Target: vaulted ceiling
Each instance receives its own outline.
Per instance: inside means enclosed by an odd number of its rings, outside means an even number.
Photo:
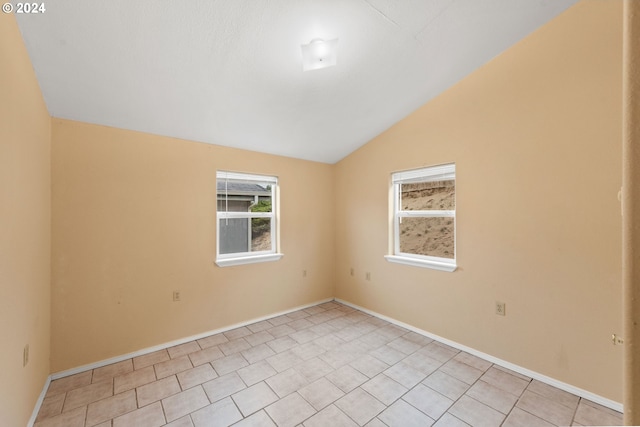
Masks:
[[[56,117],[329,163],[337,162],[578,1],[575,0],[111,0],[58,0],[46,3],[45,13],[16,15],[50,114]],[[337,66],[303,73],[300,46],[316,38],[339,39]]]

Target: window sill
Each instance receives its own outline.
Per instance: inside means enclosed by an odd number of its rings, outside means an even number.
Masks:
[[[407,265],[424,268],[432,269],[449,272],[453,272],[457,269],[457,265],[452,263],[441,262],[428,260],[422,260],[413,258],[405,257],[394,255],[385,255],[385,259],[390,262]]]
[[[275,253],[273,254],[261,255],[241,257],[235,258],[229,258],[217,259],[215,262],[216,265],[220,267],[226,267],[233,266],[256,263],[276,261],[280,260],[284,255],[280,253]]]

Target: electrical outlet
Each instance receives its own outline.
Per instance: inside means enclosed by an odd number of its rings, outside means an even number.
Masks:
[[[303,270],[302,275],[303,278],[306,278],[307,276],[307,270]]]
[[[23,350],[23,367],[24,367],[28,364],[29,360],[29,346],[30,345],[26,344]]]
[[[350,268],[350,276],[354,276],[354,269],[352,268]]]
[[[498,315],[502,316],[506,316],[506,303],[498,301],[496,301],[495,306],[495,314]]]
[[[176,302],[181,301],[181,295],[180,291],[173,291],[173,301]]]
[[[370,272],[366,272],[365,277],[366,280],[369,281],[371,280],[371,274]]]
[[[612,334],[612,339],[613,345],[620,345],[624,344],[624,339],[616,334]]]

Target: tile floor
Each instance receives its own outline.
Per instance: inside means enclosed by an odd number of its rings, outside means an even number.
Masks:
[[[272,426],[284,427],[399,426],[493,426],[622,425],[622,414],[488,362],[339,303],[329,302],[244,327],[60,379],[51,382],[34,427],[114,427],[133,426],[137,427]]]

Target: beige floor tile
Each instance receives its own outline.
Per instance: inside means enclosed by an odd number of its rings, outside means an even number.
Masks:
[[[469,388],[469,385],[440,371],[436,371],[425,379],[422,383],[427,386],[452,400],[456,400],[462,396]]]
[[[200,347],[204,349],[218,345],[230,341],[223,333],[218,334],[207,337],[197,340]]]
[[[288,350],[297,345],[296,341],[288,336],[284,336],[271,341],[266,343],[274,352],[279,353],[284,352],[282,351]]]
[[[172,347],[168,348],[167,350],[171,359],[175,359],[175,358],[202,350],[196,341],[191,341],[186,343]]]
[[[284,397],[293,392],[294,392],[310,383],[304,376],[294,369],[293,368],[276,375],[266,380],[266,382],[271,388],[280,398]]]
[[[184,371],[191,369],[193,366],[188,356],[186,354],[175,359],[173,359],[163,362],[158,363],[154,365],[156,376],[159,379],[161,379],[178,373]]]
[[[579,397],[550,385],[545,384],[537,380],[533,380],[526,389],[570,408],[575,410],[579,402]]]
[[[241,354],[236,353],[213,361],[211,363],[214,368],[219,376],[222,376],[242,368],[249,365],[248,363]]]
[[[296,332],[296,330],[292,328],[287,324],[281,324],[281,325],[273,327],[273,328],[267,330],[271,335],[277,338],[279,338],[284,337]]]
[[[261,344],[241,352],[242,355],[247,361],[250,364],[266,359],[276,354],[270,347],[265,344]]]
[[[521,409],[516,407],[511,412],[503,424],[503,427],[553,427],[554,425],[525,411]]]
[[[290,336],[293,339],[299,344],[303,344],[308,343],[321,337],[318,334],[312,331],[305,329],[300,329],[294,328],[298,332],[291,333]],[[292,327],[291,324],[288,326]]]
[[[237,339],[229,341],[225,343],[218,345],[218,348],[227,356],[235,354],[251,348],[251,346],[244,337],[242,337]]]
[[[527,390],[523,394],[520,398],[517,404],[517,407],[549,422],[556,425],[568,425],[571,423],[575,410],[552,400]]]
[[[265,361],[260,361],[243,368],[239,369],[237,372],[248,387],[273,376],[278,373]]]
[[[246,327],[240,327],[223,333],[226,338],[230,341],[238,339],[251,334],[253,333],[251,330]]]
[[[492,363],[476,356],[474,356],[466,352],[461,352],[456,355],[453,359],[464,363],[475,368],[480,370],[484,372],[492,366]]]
[[[56,394],[45,398],[43,401],[37,416],[36,421],[39,421],[61,414],[66,394]]]
[[[352,419],[359,425],[364,425],[383,411],[386,407],[385,405],[360,388],[357,388],[334,403],[338,408]]]
[[[177,380],[176,376],[171,376],[146,385],[141,386],[136,389],[137,395],[137,406],[142,407],[163,399],[172,395],[179,393],[181,389]]]
[[[250,325],[247,325],[247,328],[251,330],[254,333],[264,331],[264,330],[272,328],[274,325],[267,320],[257,322]]]
[[[224,399],[198,410],[191,414],[192,419],[195,427],[218,427],[229,426],[241,420],[242,416],[238,409],[231,398],[228,397]]]
[[[402,397],[402,399],[421,411],[436,421],[439,418],[453,405],[454,401],[426,386],[419,384]]]
[[[244,337],[242,338],[252,346],[260,345],[276,338],[267,331],[260,331]]]
[[[395,364],[405,358],[406,356],[405,354],[387,345],[383,344],[377,348],[369,352],[369,354],[378,359],[389,365]],[[439,362],[436,366],[440,366]]]
[[[505,415],[474,399],[465,395],[458,400],[450,409],[448,412],[465,422],[475,427],[499,427],[505,418]]]
[[[357,427],[358,425],[335,405],[331,405],[317,413],[304,422],[304,427],[325,427],[329,426],[334,427]]]
[[[133,371],[133,364],[131,359],[127,359],[127,360],[102,367],[94,369],[93,372],[92,383],[96,383],[105,381],[110,380],[116,376],[122,375],[129,372]]]
[[[217,401],[222,399],[246,388],[245,384],[235,371],[231,373],[207,382],[202,385],[210,401],[214,403]]]
[[[529,382],[519,377],[500,369],[496,366],[491,366],[481,378],[484,381],[494,386],[517,396],[521,395],[529,384]]]
[[[332,383],[325,378],[321,378],[316,381],[299,389],[298,393],[306,400],[317,410],[319,411],[331,404],[340,398],[344,396],[345,393]]]
[[[425,375],[429,375],[437,370],[441,367],[444,362],[435,359],[420,353],[419,351],[403,359],[402,362],[410,366]]]
[[[152,365],[144,368],[118,376],[114,377],[114,393],[116,394],[156,381],[155,371]]]
[[[87,408],[85,407],[80,407],[53,417],[42,420],[35,423],[33,427],[84,427],[85,419]]]
[[[387,376],[391,378],[402,385],[407,388],[412,388],[425,379],[426,377],[425,375],[408,365],[407,365],[402,362],[399,362],[382,372]]]
[[[95,402],[89,405],[87,409],[86,427],[92,427],[103,422],[132,411],[137,408],[136,401],[136,395],[135,390],[132,390]]]
[[[178,373],[177,376],[179,382],[182,389],[182,391],[201,384],[218,377],[216,373],[209,363]]]
[[[380,374],[365,383],[360,387],[384,404],[388,406],[397,400],[409,390],[384,374]]]
[[[81,373],[80,373],[63,378],[55,380],[53,380],[50,384],[46,394],[47,397],[57,394],[64,393],[70,390],[84,386],[90,384],[92,379],[93,371],[86,371]]]
[[[484,371],[475,368],[462,362],[457,360],[454,358],[445,363],[439,370],[450,375],[470,385],[475,383],[483,374]]]
[[[144,368],[162,362],[169,360],[170,358],[167,350],[163,349],[155,352],[133,358],[134,369],[136,370]]]
[[[117,417],[113,420],[113,427],[133,427],[131,426],[158,427],[163,426],[166,422],[162,406],[159,401],[155,403],[133,411],[121,416]]]
[[[364,383],[370,379],[351,366],[346,365],[334,371],[325,377],[344,392],[347,394]]]
[[[277,401],[264,409],[273,420],[274,420],[278,427],[293,427],[315,414],[316,410],[297,393],[292,393],[286,397]]]
[[[267,361],[276,371],[281,372],[299,364],[303,362],[301,358],[291,351],[286,351],[279,354],[269,357],[267,357]]]
[[[423,413],[403,400],[399,400],[391,405],[376,417],[379,419],[386,425],[390,427],[430,427],[435,421]]]
[[[80,407],[85,406],[93,402],[109,397],[113,395],[113,385],[112,380],[92,384],[69,391],[66,396],[63,411],[65,412]]]
[[[277,427],[276,425],[266,413],[263,409],[246,418],[234,425],[234,427]]]
[[[311,342],[306,343],[297,345],[291,349],[292,353],[304,360],[308,360],[312,358],[316,357],[326,352],[326,350],[320,346],[315,343]]]
[[[172,422],[165,425],[164,427],[194,427],[191,417],[188,415],[186,416],[178,419]]]
[[[170,422],[189,414],[210,404],[210,403],[202,387],[201,386],[197,386],[188,390],[163,399],[162,404],[167,421]]]
[[[257,384],[241,391],[233,395],[232,398],[244,416],[250,415],[278,400],[278,396],[263,382]]]
[[[448,413],[446,413],[432,426],[437,427],[469,427],[469,424],[466,423],[452,415]]]
[[[351,362],[349,365],[365,375],[370,378],[372,378],[389,368],[388,364],[368,354],[366,354]]]
[[[504,414],[508,414],[517,402],[518,398],[514,395],[491,385],[483,381],[478,381],[471,387],[467,393],[467,395],[499,411]]]
[[[299,318],[287,324],[288,326],[297,331],[300,331],[311,327],[315,324],[309,321],[304,318]],[[317,336],[319,334],[313,333]]]
[[[440,362],[444,363],[460,352],[448,346],[443,345],[435,341],[434,341],[429,344],[418,350],[418,353],[425,355]]]
[[[189,358],[194,366],[198,366],[224,357],[225,356],[216,345],[193,353],[189,354]]]
[[[579,404],[574,418],[575,422],[586,426],[593,425],[598,425],[602,426],[611,425],[622,425],[623,420],[622,415],[612,410],[582,399]]]
[[[298,364],[293,368],[303,375],[308,382],[312,382],[332,372],[333,368],[320,358],[316,357]]]

